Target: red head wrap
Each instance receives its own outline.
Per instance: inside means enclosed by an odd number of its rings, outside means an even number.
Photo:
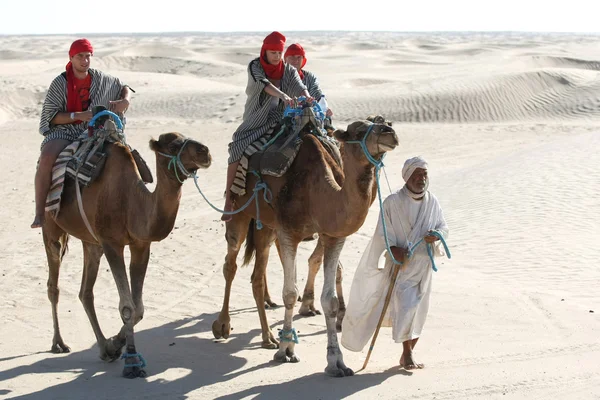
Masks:
[[[69,57],[71,58],[80,53],[84,52],[88,52],[93,53],[93,48],[89,40],[84,38],[74,41],[72,44],[69,51]]]
[[[73,70],[72,64],[70,60],[66,66],[67,76],[67,111],[72,112],[83,111],[81,104],[78,100],[75,78]],[[87,52],[93,53],[93,47],[88,39],[82,38],[73,42],[69,50],[69,59],[80,53]]]
[[[306,54],[305,56],[305,51],[301,45],[296,43],[289,46],[286,51],[284,55],[284,59],[285,58],[289,56],[301,56],[303,57],[303,61],[299,71],[298,72],[302,80],[304,78],[304,74],[301,70],[305,65],[307,61]]]
[[[260,61],[266,74],[267,78],[278,80],[282,79],[284,71],[284,64],[282,59],[277,65],[268,64],[266,57],[266,50],[273,51],[283,52],[285,45],[285,36],[275,30],[265,38],[261,50]]]

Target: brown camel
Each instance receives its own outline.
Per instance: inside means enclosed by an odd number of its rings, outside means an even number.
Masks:
[[[230,331],[229,298],[232,284],[237,268],[236,259],[242,245],[248,234],[245,262],[250,261],[252,253],[256,250],[256,257],[252,280],[253,292],[261,321],[263,348],[279,348],[273,359],[283,362],[299,362],[299,357],[295,353],[296,333],[292,326],[293,311],[298,295],[296,285],[296,253],[299,242],[315,233],[319,233],[319,243],[323,246],[324,258],[324,281],[321,302],[326,321],[328,342],[326,374],[333,376],[350,376],[354,372],[345,366],[339,346],[335,322],[339,307],[339,301],[335,292],[336,267],[346,237],[354,233],[362,226],[377,192],[374,167],[369,161],[359,144],[346,142],[360,141],[366,136],[365,144],[370,156],[378,159],[398,145],[398,139],[393,129],[385,124],[376,124],[366,121],[356,121],[348,126],[347,131],[337,129],[333,134],[341,143],[340,147],[343,163],[343,169],[339,167],[317,138],[311,134],[301,134],[303,143],[294,161],[285,175],[280,178],[263,177],[272,192],[271,204],[260,201],[260,219],[264,226],[261,230],[254,231],[255,207],[248,207],[242,213],[236,214],[226,225],[226,236],[228,251],[224,266],[224,274],[226,281],[223,307],[212,328],[215,338],[228,338]],[[275,240],[284,271],[283,301],[285,306],[284,322],[279,343],[275,338],[268,324],[264,307],[265,297],[265,273],[270,247]],[[258,182],[253,174],[249,174],[246,187],[251,188]],[[246,195],[235,199],[236,205],[244,204],[250,195],[249,190]]]
[[[84,269],[79,297],[87,314],[96,337],[101,359],[111,361],[120,356],[122,347],[126,345],[124,376],[131,378],[146,376],[143,359],[136,351],[134,341],[134,327],[143,317],[142,289],[149,259],[151,243],[165,239],[173,229],[180,202],[182,184],[176,176],[185,180],[184,169],[193,173],[200,168],[208,168],[211,163],[210,149],[196,141],[188,139],[178,133],[164,133],[157,140],[150,140],[150,147],[156,154],[157,185],[154,192],[149,191],[142,180],[129,149],[121,144],[106,144],[107,157],[104,169],[99,177],[81,192],[85,214],[98,241],[89,232],[81,216],[76,199],[75,184],[72,179],[65,180],[60,212],[56,218],[47,213],[42,229],[44,242],[49,266],[48,295],[52,308],[54,335],[51,351],[55,353],[70,352],[69,347],[64,342],[60,333],[57,312],[59,296],[58,280],[61,263],[66,252],[69,235],[82,240],[84,255]],[[104,253],[109,264],[119,293],[119,310],[123,325],[119,333],[107,340],[102,332],[95,314],[93,288],[97,277],[100,260]],[[124,259],[124,246],[129,246],[131,257],[130,268],[131,287],[128,281]],[[170,159],[174,156],[182,162],[177,167],[169,169]]]

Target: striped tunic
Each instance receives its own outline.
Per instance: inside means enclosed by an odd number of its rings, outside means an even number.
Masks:
[[[311,71],[302,70],[304,77],[302,81],[307,88],[310,95],[318,102],[324,94],[320,88],[317,78]]]
[[[48,142],[55,139],[63,139],[71,141],[77,140],[87,130],[87,122],[83,122],[78,124],[65,124],[55,125],[51,124],[52,119],[60,112],[67,112],[67,85],[66,72],[65,71],[53,80],[46,95],[41,114],[39,129],[40,134],[44,136],[41,148]],[[117,78],[94,69],[89,68],[89,74],[91,75],[90,98],[90,110],[95,106],[100,105],[109,108],[109,101],[119,100],[122,90],[125,85]]]
[[[248,146],[262,137],[281,121],[285,107],[284,103],[275,97],[268,94],[264,91],[265,86],[270,82],[266,76],[259,59],[257,57],[248,64],[248,83],[246,89],[247,98],[242,123],[232,135],[232,140],[229,146],[229,164],[240,161],[245,150]],[[284,74],[280,82],[279,89],[291,97],[299,97],[306,88],[302,82],[296,69],[289,64],[285,64]]]

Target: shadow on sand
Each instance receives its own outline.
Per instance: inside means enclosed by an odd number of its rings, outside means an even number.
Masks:
[[[120,360],[108,364],[99,359],[96,344],[89,349],[58,356],[47,352],[47,357],[30,365],[19,366],[0,373],[0,395],[13,399],[81,399],[86,398],[101,399],[138,398],[185,399],[189,396],[201,398],[216,398],[216,394],[206,395],[193,392],[216,383],[229,381],[250,372],[275,368],[281,364],[269,361],[251,368],[243,369],[247,362],[245,358],[232,355],[242,350],[260,348],[260,342],[253,343],[256,337],[260,337],[260,329],[237,334],[234,330],[226,343],[220,343],[211,338],[201,338],[196,335],[211,331],[212,322],[218,317],[217,313],[174,321],[161,326],[136,332],[136,343],[148,360],[148,378],[131,380],[120,377],[124,363]],[[220,397],[218,399],[237,399],[253,395],[258,399],[292,398],[341,398],[381,383],[389,377],[398,373],[396,369],[377,374],[361,374],[342,380],[328,377],[320,372],[288,381],[254,387]],[[40,378],[48,381],[40,391],[26,395],[10,397],[12,391],[2,388],[4,382],[24,374],[35,375],[40,373]],[[74,378],[66,382],[51,382],[53,372],[63,374],[71,372]],[[165,372],[179,377],[168,380],[155,377]],[[28,357],[36,352],[10,358]],[[231,384],[232,390],[237,389]]]

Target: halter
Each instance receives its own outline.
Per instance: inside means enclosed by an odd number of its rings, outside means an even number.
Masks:
[[[172,155],[160,152],[156,153],[171,159],[170,160],[168,166],[169,171],[173,165],[174,172],[176,177],[179,182],[183,184],[184,181],[179,178],[178,170],[187,178],[195,178],[196,176],[195,172],[189,172],[184,166],[181,160],[181,154],[184,149],[186,145],[191,139],[185,139],[185,140],[179,151],[176,155]]]
[[[346,143],[353,144],[359,144],[369,162],[375,166],[376,170],[378,170],[384,167],[383,160],[385,153],[384,153],[379,160],[375,159],[370,153],[367,146],[366,142],[370,133],[372,132],[373,128],[376,124],[372,123],[369,127],[364,137],[360,140],[356,140],[346,141]],[[379,147],[379,142],[378,145]]]

